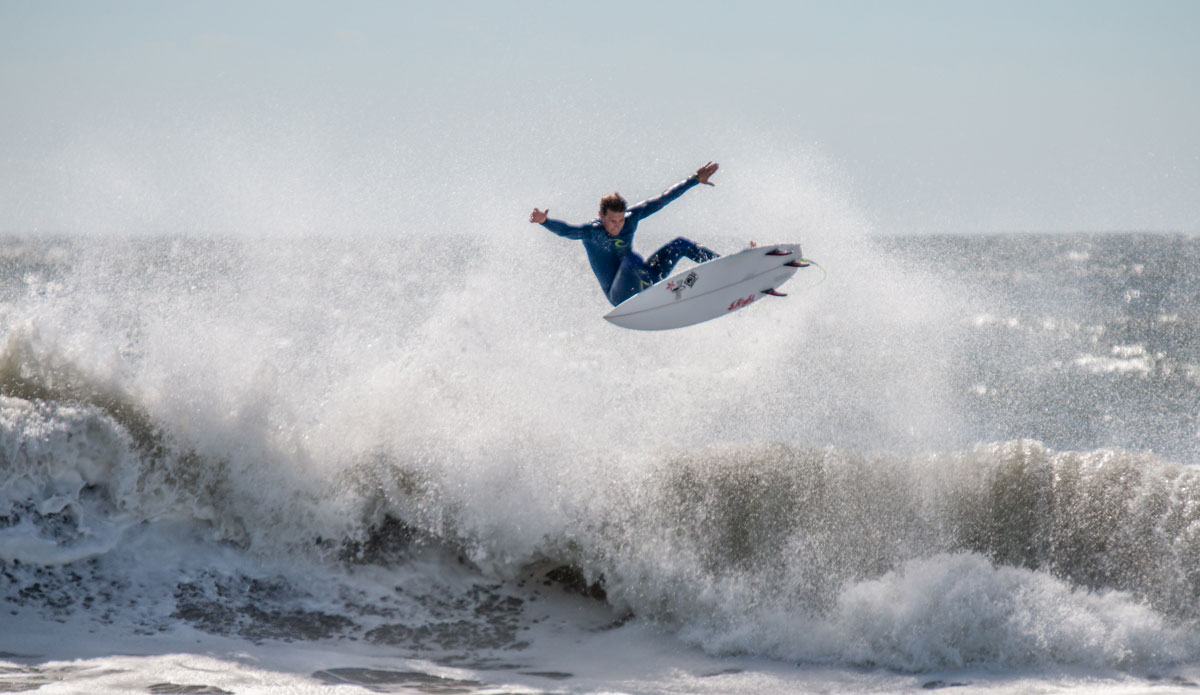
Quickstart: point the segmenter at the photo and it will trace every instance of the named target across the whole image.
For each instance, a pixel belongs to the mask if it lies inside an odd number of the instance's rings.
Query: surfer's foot
[[[750,240],[748,248],[755,248],[758,246],[756,242],[754,240]]]

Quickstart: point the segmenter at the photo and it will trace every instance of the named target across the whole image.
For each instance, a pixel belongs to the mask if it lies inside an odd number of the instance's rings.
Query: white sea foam
[[[979,312],[940,283],[888,265],[854,240],[806,245],[811,255],[865,281],[829,294],[829,284],[752,313],[665,336],[619,332],[598,322],[594,305],[561,299],[595,292],[582,259],[562,260],[556,239],[531,236],[425,245],[439,265],[471,268],[465,279],[442,283],[404,244],[309,242],[100,242],[75,249],[60,276],[21,277],[24,291],[6,299],[3,422],[7,510],[25,515],[0,531],[3,558],[55,570],[53,580],[14,570],[14,592],[39,584],[47,611],[82,610],[83,595],[69,573],[89,566],[88,582],[117,581],[146,599],[126,616],[134,630],[202,628],[256,636],[255,619],[286,635],[287,616],[319,635],[365,634],[393,623],[361,609],[404,591],[407,616],[437,627],[473,613],[437,614],[484,583],[529,581],[530,567],[573,565],[586,583],[603,581],[612,620],[627,611],[726,660],[739,653],[839,667],[865,665],[918,673],[983,668],[1159,669],[1196,659],[1186,578],[1195,577],[1191,472],[1166,460],[1095,445],[1075,455],[1019,440],[970,450],[973,398],[1031,414],[1036,397],[1014,401],[1009,380],[1028,374],[1121,373],[1066,359],[1078,369],[1037,371],[1035,365],[1100,334],[1075,329],[1096,323],[1040,312]],[[388,519],[445,558],[369,582],[340,564],[348,557],[388,562]],[[1103,356],[1139,374],[1173,362],[1164,351],[1131,339]],[[963,359],[1012,332],[1036,350],[1004,352],[981,365]],[[518,259],[501,270],[481,261],[508,255]],[[148,553],[163,566],[138,567]],[[421,592],[445,582],[447,595]]]
[[[1139,345],[1125,346],[1117,345],[1111,347],[1111,356],[1101,356],[1086,354],[1076,358],[1074,363],[1081,368],[1093,373],[1148,374],[1154,371],[1156,364],[1155,356],[1148,354],[1144,346]]]

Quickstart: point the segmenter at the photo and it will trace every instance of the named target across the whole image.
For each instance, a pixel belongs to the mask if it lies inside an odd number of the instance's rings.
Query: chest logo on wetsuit
[[[697,280],[697,276],[695,272],[689,272],[687,276],[682,280],[677,282],[671,280],[667,284],[667,290],[673,292],[676,300],[680,299],[682,295],[682,291],[687,288],[693,287]]]

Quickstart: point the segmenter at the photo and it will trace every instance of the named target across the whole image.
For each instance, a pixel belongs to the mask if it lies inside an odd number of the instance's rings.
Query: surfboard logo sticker
[[[744,307],[754,302],[758,295],[754,294],[746,297],[735,300],[728,308],[726,311],[733,311]]]
[[[694,286],[697,280],[697,276],[695,272],[690,272],[685,278],[679,282],[671,281],[667,283],[667,289],[673,293],[676,300],[680,299],[682,295],[682,291],[687,288]]]

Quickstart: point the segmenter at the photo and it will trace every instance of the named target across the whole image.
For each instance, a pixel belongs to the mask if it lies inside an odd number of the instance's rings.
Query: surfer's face
[[[618,235],[622,229],[625,221],[625,213],[621,211],[610,210],[605,212],[601,219],[604,228],[607,233],[612,236]]]

